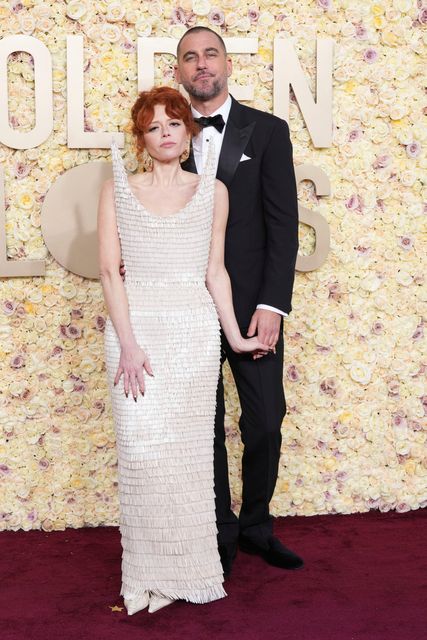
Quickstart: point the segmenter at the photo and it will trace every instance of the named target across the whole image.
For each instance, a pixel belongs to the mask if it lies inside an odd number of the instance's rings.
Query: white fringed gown
[[[108,319],[105,334],[105,354],[117,443],[122,561],[122,596],[132,599],[146,591],[173,599],[181,599],[197,603],[208,602],[225,596],[222,569],[217,547],[214,496],[213,449],[215,402],[220,363],[220,330],[215,306],[205,284],[211,236],[215,173],[213,153],[209,157],[195,194],[182,210],[165,217],[150,213],[132,193],[118,148],[114,142],[112,148],[116,217],[126,275],[125,283],[132,327],[138,343],[148,355],[155,377],[145,376],[146,394],[135,402],[131,393],[126,399],[122,384],[112,386],[120,357],[120,345],[112,323]]]

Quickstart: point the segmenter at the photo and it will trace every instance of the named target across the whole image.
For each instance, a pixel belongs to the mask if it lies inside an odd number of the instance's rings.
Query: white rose
[[[400,180],[403,185],[409,187],[413,185],[417,177],[415,171],[411,170],[405,170],[407,171],[403,171],[400,175]]]
[[[412,8],[413,4],[413,0],[393,0],[393,6],[396,10],[402,12],[400,13],[405,13],[409,12]]]
[[[406,104],[401,103],[401,104],[397,103],[397,104],[392,105],[390,109],[390,118],[393,120],[399,120],[401,119],[408,114],[409,106],[410,105]]]
[[[46,331],[47,327],[46,321],[42,318],[39,317],[34,319],[34,329],[39,333],[43,333]]]
[[[71,393],[72,392],[74,388],[74,384],[75,384],[73,380],[68,379],[64,381],[62,386],[64,391],[67,393]]]
[[[404,441],[397,441],[396,444],[396,452],[400,455],[408,455],[410,452],[410,444]]]
[[[354,37],[355,33],[355,27],[352,23],[348,22],[345,22],[341,27],[341,32],[344,37]]]
[[[259,73],[259,79],[263,82],[271,82],[273,79],[273,73],[271,69],[267,68],[263,68]]]
[[[360,384],[365,385],[369,383],[371,379],[372,374],[372,370],[363,362],[359,361],[355,361],[351,364],[350,371],[350,377],[356,382]]]
[[[41,289],[37,288],[34,288],[29,290],[27,296],[27,300],[32,303],[36,303],[36,304],[41,302],[43,298],[43,294]]]
[[[269,27],[273,25],[274,23],[274,16],[272,13],[268,12],[262,12],[259,17],[258,22],[258,24],[262,26]]]
[[[171,25],[168,30],[168,32],[169,36],[175,38],[179,40],[184,34],[186,30],[186,28],[184,25],[180,25],[176,24],[178,25]]]
[[[150,23],[145,17],[141,17],[136,21],[135,25],[135,29],[138,35],[142,37],[147,37],[151,34],[152,30],[152,27]]]
[[[251,25],[249,17],[245,16],[244,16],[237,22],[236,26],[238,31],[249,31],[251,27]]]
[[[192,7],[195,14],[200,16],[204,16],[208,15],[211,9],[211,6],[208,0],[193,0]]]
[[[382,283],[382,280],[375,274],[369,274],[361,281],[360,286],[364,291],[372,292],[378,290]]]
[[[101,29],[101,37],[105,42],[109,42],[114,43],[119,41],[121,36],[121,32],[120,28],[116,25],[112,24],[104,24]]]
[[[73,20],[79,20],[82,16],[86,14],[88,8],[84,0],[72,0],[67,4],[66,15]]]
[[[396,276],[396,280],[400,285],[405,286],[409,286],[413,281],[412,275],[406,271],[402,269],[400,269],[397,274]]]

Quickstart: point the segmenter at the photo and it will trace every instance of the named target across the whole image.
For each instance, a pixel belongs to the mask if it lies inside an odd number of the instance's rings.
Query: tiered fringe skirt
[[[135,404],[131,393],[127,399],[123,391],[123,380],[114,388],[113,383],[120,356],[119,343],[112,324],[108,321],[105,334],[106,361],[116,433],[119,477],[120,524],[122,547],[122,595],[129,599],[148,591],[173,599],[181,599],[196,603],[208,602],[225,596],[222,571],[217,545],[213,467],[213,449],[215,402],[220,362],[220,340],[218,319],[212,301],[205,295],[192,297],[193,309],[186,305],[176,313],[170,300],[171,313],[147,311],[147,297],[140,288],[138,297],[129,295],[132,324],[138,342],[150,358],[155,377],[145,376],[146,392]],[[174,299],[181,299],[179,291],[174,291]]]

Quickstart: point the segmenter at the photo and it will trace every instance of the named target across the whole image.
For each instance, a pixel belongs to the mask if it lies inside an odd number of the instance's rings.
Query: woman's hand
[[[245,339],[243,337],[239,340],[237,344],[232,346],[234,352],[239,353],[252,353],[253,359],[257,359],[262,357],[266,355],[271,352],[275,353],[275,348],[272,348],[265,344],[260,341],[257,336],[251,338]]]
[[[144,375],[144,368],[149,376],[154,376],[148,357],[145,352],[135,343],[133,346],[122,347],[121,352],[118,369],[114,381],[114,386],[117,385],[122,375],[124,379],[124,391],[127,398],[130,390],[136,403],[139,390],[143,396],[145,392]]]

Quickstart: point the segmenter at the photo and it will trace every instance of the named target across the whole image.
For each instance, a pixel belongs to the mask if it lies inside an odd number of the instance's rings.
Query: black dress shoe
[[[304,563],[301,558],[281,543],[280,540],[272,536],[266,539],[255,542],[244,535],[240,535],[239,540],[239,548],[244,552],[255,555],[259,555],[269,564],[276,567],[287,569],[297,569],[302,567]]]
[[[231,573],[232,565],[237,553],[237,543],[229,543],[225,544],[219,544],[218,547],[219,553],[224,575],[225,578],[229,577],[230,573]]]

